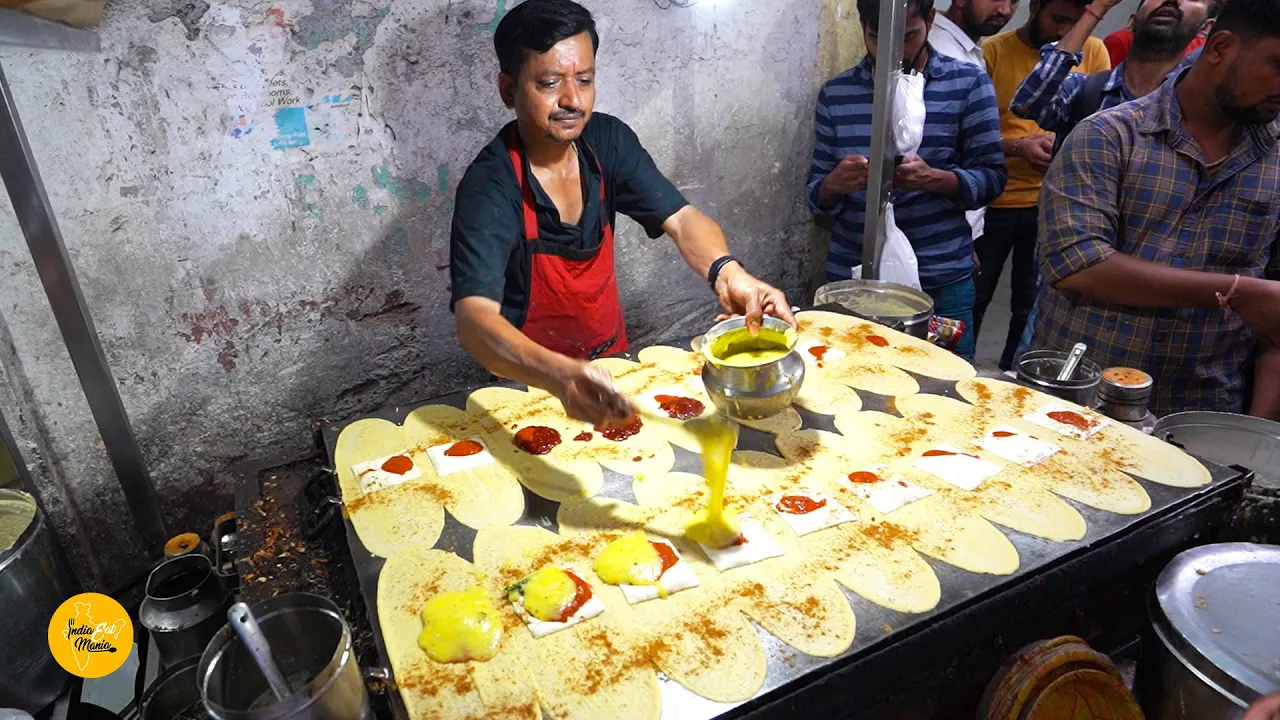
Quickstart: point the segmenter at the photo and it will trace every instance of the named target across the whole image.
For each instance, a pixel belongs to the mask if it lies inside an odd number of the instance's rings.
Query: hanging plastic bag
[[[899,77],[893,103],[893,135],[897,156],[912,157],[917,154],[923,138],[926,110],[923,98],[924,74],[915,73]],[[892,202],[886,206],[882,221],[886,238],[885,245],[881,254],[880,279],[921,290],[917,258],[909,240],[896,224]],[[852,268],[852,277],[861,278],[861,265]]]

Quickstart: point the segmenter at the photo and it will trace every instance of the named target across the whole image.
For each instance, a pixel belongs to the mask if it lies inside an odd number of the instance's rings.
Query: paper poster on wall
[[[274,115],[276,130],[276,137],[271,140],[272,149],[279,150],[308,146],[310,141],[304,107],[285,107],[276,111]]]

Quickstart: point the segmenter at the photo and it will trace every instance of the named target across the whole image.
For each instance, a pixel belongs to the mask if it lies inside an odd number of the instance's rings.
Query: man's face
[[[528,53],[517,79],[502,73],[499,77],[499,89],[504,103],[515,110],[522,132],[526,138],[540,136],[564,143],[575,141],[581,134],[592,112],[594,103],[595,55],[590,35],[584,32],[557,43],[544,53]]]
[[[979,37],[987,37],[995,34],[1004,28],[1018,7],[1018,0],[968,0],[961,8],[962,17],[966,26],[964,30]]]
[[[1032,42],[1037,46],[1060,40],[1071,29],[1084,13],[1084,6],[1063,0],[1032,0],[1027,26]]]
[[[1244,42],[1228,33],[1219,33],[1210,39],[1215,48],[1212,52],[1221,52],[1221,60],[1215,92],[1215,98],[1223,114],[1239,123],[1262,124],[1275,120],[1280,113],[1280,39],[1266,38]]]
[[[1193,39],[1207,18],[1209,4],[1209,0],[1146,0],[1139,7],[1133,18],[1133,30],[1136,43],[1160,48],[1166,47],[1172,50],[1182,49]]]
[[[930,9],[925,17],[920,17],[914,6],[910,6],[906,24],[901,62],[905,71],[911,70],[908,66],[913,60],[922,56],[921,51],[925,44],[934,18],[934,10]],[[863,24],[864,40],[868,53],[877,58],[877,28]]]

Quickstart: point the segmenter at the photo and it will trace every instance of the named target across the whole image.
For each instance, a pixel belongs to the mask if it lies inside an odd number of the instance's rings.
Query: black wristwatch
[[[742,263],[737,258],[731,255],[725,255],[715,260],[710,266],[707,277],[709,284],[714,291],[716,287],[716,283],[719,276],[724,267],[730,263],[737,262],[741,267]]]

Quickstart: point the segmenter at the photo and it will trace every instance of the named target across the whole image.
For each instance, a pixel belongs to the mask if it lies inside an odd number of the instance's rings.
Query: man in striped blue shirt
[[[903,56],[903,70],[924,73],[924,95],[926,117],[923,142],[917,156],[902,159],[894,176],[892,200],[897,224],[910,241],[917,255],[922,288],[934,299],[936,314],[972,324],[975,293],[972,233],[964,211],[986,206],[1002,193],[1008,177],[1000,144],[999,114],[991,81],[980,69],[934,52],[926,41],[934,17],[933,0],[909,0]],[[873,79],[879,11],[878,0],[857,0],[868,54],[858,65],[828,82],[820,92],[816,110],[816,140],[807,189],[807,203],[814,214],[835,217],[826,263],[827,280],[849,279],[853,267],[861,264],[873,98]],[[975,344],[971,333],[966,333],[956,353],[972,359]]]

